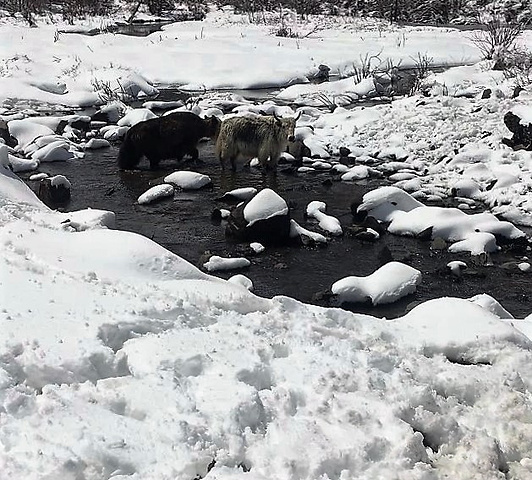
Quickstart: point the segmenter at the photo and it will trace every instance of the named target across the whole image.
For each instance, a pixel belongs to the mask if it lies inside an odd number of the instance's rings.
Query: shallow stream
[[[358,184],[336,181],[329,173],[285,174],[281,166],[277,176],[265,175],[254,169],[242,169],[237,172],[222,172],[214,156],[212,143],[200,144],[201,165],[180,164],[170,161],[162,162],[160,171],[148,171],[146,162],[140,163],[145,170],[121,173],[116,166],[117,147],[89,152],[83,159],[42,164],[40,171],[65,175],[72,184],[72,199],[65,209],[71,211],[89,207],[114,211],[116,215],[116,228],[136,232],[148,237],[199,267],[208,259],[206,252],[225,257],[246,256],[253,264],[245,271],[215,272],[217,276],[228,278],[236,273],[243,273],[253,281],[256,294],[266,297],[285,295],[307,302],[325,305],[325,300],[317,300],[314,294],[328,289],[336,281],[348,275],[365,276],[371,274],[381,265],[381,252],[385,246],[389,249],[394,260],[402,261],[420,270],[424,278],[416,293],[394,304],[374,307],[366,305],[343,305],[351,310],[389,318],[398,316],[417,303],[443,296],[467,298],[480,293],[489,293],[518,319],[532,313],[532,274],[520,272],[514,265],[522,256],[508,252],[493,254],[491,266],[474,266],[470,256],[431,250],[429,242],[386,234],[374,243],[364,242],[347,235],[332,239],[326,247],[282,247],[268,248],[259,255],[251,255],[247,244],[240,244],[226,237],[224,226],[211,220],[211,213],[216,208],[229,208],[219,198],[224,192],[241,187],[272,188],[290,204],[292,217],[302,226],[317,232],[317,224],[304,218],[305,207],[312,199],[327,203],[327,212],[340,220],[345,231],[353,223],[350,206],[355,197],[380,185],[376,181]],[[174,198],[143,206],[135,204],[138,197],[160,178],[175,169],[190,169],[211,176],[213,188],[190,192],[177,192]],[[460,279],[447,272],[446,264],[452,260],[464,260],[469,267]]]

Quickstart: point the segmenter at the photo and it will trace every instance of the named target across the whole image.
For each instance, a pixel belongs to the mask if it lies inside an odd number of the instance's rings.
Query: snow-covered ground
[[[38,29],[31,29],[21,24],[14,25],[4,18],[0,32],[0,100],[7,98],[29,98],[70,105],[87,105],[99,99],[94,88],[104,83],[127,90],[134,84],[148,95],[154,88],[147,82],[138,83],[139,74],[153,84],[177,85],[201,88],[253,88],[284,85],[303,80],[308,74],[317,73],[320,64],[329,65],[332,74],[346,75],[361,64],[362,59],[378,55],[383,65],[390,59],[396,65],[412,65],[419,54],[431,56],[436,65],[471,63],[480,60],[479,52],[469,39],[470,33],[452,29],[417,28],[411,27],[397,28],[385,23],[346,22],[300,25],[302,35],[318,27],[308,38],[283,38],[272,35],[273,27],[268,25],[250,25],[246,15],[238,16],[222,11],[212,11],[206,21],[175,23],[146,37],[134,37],[110,33],[94,36],[58,32],[69,28],[55,23],[41,24]],[[380,63],[374,58],[372,65]]]
[[[113,229],[113,212],[89,210],[64,214],[46,208],[6,165],[24,152],[36,165],[56,155],[83,155],[75,142],[52,136],[51,119],[13,123],[15,133],[28,149],[10,153],[0,146],[0,479],[272,479],[524,479],[532,476],[532,373],[532,315],[516,320],[494,299],[483,295],[471,299],[441,298],[421,304],[402,317],[390,320],[303,304],[287,297],[267,299],[252,295],[244,278],[229,282],[208,275],[145,237]],[[478,61],[478,53],[464,32],[420,28],[372,30],[347,24],[297,40],[272,37],[269,27],[248,25],[219,11],[203,22],[176,24],[146,38],[55,34],[57,24],[31,29],[5,22],[0,29],[0,77],[1,115],[11,123],[29,114],[20,110],[27,99],[78,106],[99,101],[90,79],[115,81],[128,75],[134,88],[150,92],[152,83],[243,87],[282,84],[308,74],[322,62],[344,73],[365,52],[406,59],[427,52],[440,64]],[[459,209],[444,213],[422,202],[447,195],[453,187],[463,198],[462,210],[479,200],[516,223],[531,225],[531,152],[513,151],[499,142],[508,133],[501,119],[508,109],[532,105],[528,92],[512,100],[509,83],[480,64],[448,71],[432,78],[432,96],[398,99],[391,104],[325,113],[305,106],[298,127],[308,146],[332,163],[339,147],[348,147],[368,175],[397,175],[395,184],[413,195],[389,187],[365,197],[360,208],[392,223],[397,233],[414,232],[430,226],[448,241],[460,241],[482,233],[520,236],[518,229],[488,214],[466,220]],[[369,278],[356,277],[356,287],[373,298],[393,299],[423,281],[418,271],[394,277],[382,272]],[[213,95],[200,108],[200,113],[217,104]],[[309,93],[291,88],[283,94],[301,97]],[[479,98],[486,87],[494,91],[490,99]],[[342,285],[353,295],[353,284],[345,280]]]
[[[85,478],[192,479],[199,475],[208,478],[452,478],[475,479],[496,478],[508,471],[511,478],[524,478],[531,473],[530,397],[531,321],[513,319],[492,299],[467,300],[444,298],[424,303],[403,317],[392,321],[307,305],[285,297],[257,298],[241,285],[210,277],[143,236],[104,228],[113,223],[105,212],[81,211],[78,219],[46,209],[14,174],[2,168],[0,183],[2,300],[0,376],[0,478]],[[387,275],[380,286],[399,290]],[[379,288],[377,278],[371,281],[372,292]]]

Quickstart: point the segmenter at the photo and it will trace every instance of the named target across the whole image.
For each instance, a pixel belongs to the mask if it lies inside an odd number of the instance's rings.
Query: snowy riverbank
[[[532,317],[513,319],[494,299],[481,295],[473,299],[439,298],[420,305],[393,321],[308,305],[283,296],[268,299],[253,295],[245,287],[212,277],[145,237],[114,229],[114,213],[92,209],[64,214],[47,209],[7,166],[7,152],[3,146],[0,170],[0,332],[0,479],[45,479],[66,478],[91,480],[232,479],[340,479],[393,478],[406,480],[526,478],[532,475],[531,395]],[[90,104],[98,100],[93,78],[112,82],[129,75],[135,88],[150,90],[149,82],[234,86],[281,85],[325,63],[339,70],[348,68],[365,52],[380,52],[397,60],[425,51],[439,61],[478,59],[478,53],[463,32],[436,29],[376,30],[331,29],[302,40],[275,38],[263,27],[236,23],[219,14],[202,23],[179,23],[141,40],[111,34],[90,37],[74,34],[54,36],[56,24],[34,29],[6,24],[0,31],[2,116],[11,121],[32,114],[23,108],[27,99],[72,105]],[[511,99],[509,83],[479,65],[433,77],[432,97],[413,96],[371,109],[337,110],[329,115],[306,106],[299,128],[314,127],[309,146],[322,150],[326,161],[342,146],[347,147],[365,172],[396,173],[395,184],[414,194],[409,203],[446,196],[461,180],[464,211],[474,196],[517,223],[530,224],[531,153],[512,150],[499,141],[508,133],[501,118],[508,109],[532,105],[529,92]],[[412,226],[420,219],[408,219],[394,200],[377,206]],[[486,87],[494,89],[491,98],[479,98]],[[385,287],[373,278],[372,290]],[[457,96],[466,89],[473,99]]]

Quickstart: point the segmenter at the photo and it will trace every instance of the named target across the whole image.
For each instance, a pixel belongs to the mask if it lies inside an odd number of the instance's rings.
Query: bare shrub
[[[63,74],[68,76],[73,77],[77,76],[79,74],[79,70],[82,62],[80,57],[76,54],[73,59],[74,60],[72,64],[66,68],[65,67],[62,71]]]
[[[173,7],[173,2],[166,0],[145,0],[145,4],[147,5],[150,14],[160,16],[165,12],[171,10]]]
[[[316,97],[316,101],[317,100],[332,113],[333,112],[335,111],[338,106],[334,98],[335,97],[330,97],[326,94],[323,92],[319,92]]]
[[[487,19],[479,19],[479,23],[484,26],[482,30],[476,31],[471,35],[471,40],[480,51],[484,59],[489,60],[496,60],[505,55],[513,49],[517,38],[523,30],[524,24],[517,22],[507,23],[500,15],[492,16]]]
[[[422,54],[418,52],[417,58],[412,57],[414,63],[414,67],[412,77],[412,84],[409,89],[409,95],[413,95],[420,92],[423,84],[423,80],[425,80],[431,72],[433,64],[433,57],[430,57],[426,54]]]
[[[120,83],[118,83],[118,88],[113,88],[110,82],[94,78],[91,80],[91,84],[95,92],[97,92],[99,99],[100,97],[101,102],[105,104],[117,101],[121,102],[129,97],[126,91],[125,91]]]
[[[182,0],[178,1],[170,0],[125,0],[129,14],[127,21],[128,25],[132,23],[143,5],[152,15],[170,18],[176,21],[201,20],[205,18],[208,8],[207,4],[202,0]]]
[[[387,59],[386,62],[380,64],[372,73],[375,90],[378,96],[390,97],[401,93],[398,82],[401,62],[394,64],[393,59]]]
[[[516,48],[505,56],[503,61],[504,65],[503,73],[506,78],[515,82],[515,86],[523,88],[532,84],[532,52]]]
[[[380,57],[382,50],[379,53],[371,55],[367,52],[364,56],[360,56],[360,65],[353,65],[353,75],[355,83],[358,83],[365,79],[374,75],[381,65],[382,61]]]
[[[279,24],[272,32],[275,36],[287,38],[292,38],[301,39],[306,38],[315,33],[321,29],[321,27],[317,25],[310,26],[310,28],[305,32],[299,30],[300,24],[296,24],[294,28],[287,26],[286,22],[285,17],[281,15],[279,20]]]
[[[283,22],[278,28],[274,30],[273,34],[276,36],[286,38],[299,38],[299,36],[291,27],[287,27]]]

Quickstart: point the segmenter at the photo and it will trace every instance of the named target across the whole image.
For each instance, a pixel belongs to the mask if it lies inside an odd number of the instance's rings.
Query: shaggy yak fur
[[[171,158],[180,161],[187,153],[194,160],[198,160],[198,152],[197,145],[200,139],[207,137],[215,140],[219,131],[221,122],[217,117],[208,117],[204,119],[190,112],[175,112],[170,114],[140,122],[132,126],[126,134],[119,151],[118,160],[119,169],[132,169],[136,167],[144,155],[150,163],[150,168],[155,170],[161,160]]]
[[[236,171],[236,160],[249,160],[257,156],[260,164],[264,168],[275,170],[281,153],[286,150],[288,142],[294,141],[294,131],[297,118],[281,118],[274,116],[241,117],[228,118],[222,122],[216,145],[216,153],[224,170],[228,159],[231,163],[232,169]]]

